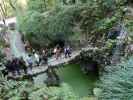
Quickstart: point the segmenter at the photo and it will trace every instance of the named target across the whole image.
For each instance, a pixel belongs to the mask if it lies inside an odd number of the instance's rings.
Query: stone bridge
[[[95,48],[93,47],[89,47],[89,46],[85,48],[80,49],[82,50],[73,51],[71,57],[69,58],[65,58],[63,54],[61,56],[59,59],[54,58],[56,57],[49,58],[48,63],[47,65],[35,66],[33,68],[31,72],[29,73],[27,74],[31,76],[36,76],[40,74],[45,73],[48,69],[49,68],[57,68],[64,65],[69,64],[73,62],[77,62],[81,59],[82,53],[87,52],[93,53],[94,52],[98,52],[99,50],[96,46]],[[22,75],[20,76],[15,76],[17,77],[9,76],[10,77],[17,79],[25,77]]]

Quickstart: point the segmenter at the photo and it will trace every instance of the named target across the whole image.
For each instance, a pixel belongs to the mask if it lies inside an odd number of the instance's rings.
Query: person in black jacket
[[[19,60],[19,65],[20,65],[22,70],[23,70],[26,75],[27,73],[27,67],[25,62],[22,56]]]
[[[14,58],[12,62],[12,65],[15,71],[15,73],[16,71],[18,75],[22,74],[20,72],[20,68],[19,59],[18,58]]]
[[[15,72],[15,69],[13,65],[13,61],[9,60],[8,59],[5,65],[6,69],[8,72],[9,74],[11,72],[14,76]]]

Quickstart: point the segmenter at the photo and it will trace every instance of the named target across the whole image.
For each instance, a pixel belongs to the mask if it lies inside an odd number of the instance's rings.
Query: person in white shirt
[[[35,63],[36,63],[38,67],[40,63],[40,58],[38,53],[36,52],[34,52]]]
[[[29,54],[26,60],[27,64],[30,69],[32,69],[33,65],[33,60],[31,55]]]

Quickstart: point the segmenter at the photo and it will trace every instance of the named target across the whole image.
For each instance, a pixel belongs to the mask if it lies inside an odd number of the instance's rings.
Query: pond
[[[80,96],[80,97],[84,96],[88,96],[89,93],[91,93],[96,81],[96,76],[91,73],[88,75],[83,74],[83,72],[81,70],[80,65],[72,64],[71,65],[67,65],[57,70],[57,73],[62,81],[70,85],[74,91],[75,93],[76,94]]]
[[[91,93],[92,93],[92,90],[95,85],[96,80],[96,76],[91,73],[88,75],[83,74],[83,72],[81,70],[80,65],[74,64],[70,64],[72,65],[67,65],[59,68],[57,69],[56,70],[56,71],[60,78],[62,82],[64,82],[70,85],[71,89],[72,88],[76,95],[80,97],[87,96]],[[44,84],[44,82],[46,79],[46,74],[42,74],[40,75],[36,76],[38,77],[34,77],[34,80],[35,84]]]

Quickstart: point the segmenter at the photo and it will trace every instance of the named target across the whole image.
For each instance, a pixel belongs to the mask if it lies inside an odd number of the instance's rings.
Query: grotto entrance
[[[92,74],[98,78],[99,76],[99,71],[100,65],[96,62],[98,61],[94,61],[92,58],[88,58],[86,59],[82,59],[80,63],[80,66],[83,73],[87,75],[91,73]]]
[[[60,39],[59,40],[55,40],[54,42],[54,46],[58,46],[57,45],[62,48],[65,46],[65,41]]]
[[[65,46],[66,35],[65,37],[64,33],[60,32],[58,33],[54,33],[56,34],[55,37],[55,38],[52,43],[53,45],[51,46],[55,46],[54,47],[58,45],[59,46],[62,48]]]

